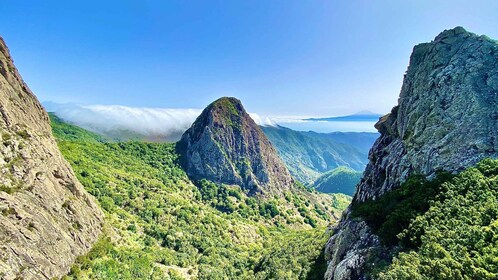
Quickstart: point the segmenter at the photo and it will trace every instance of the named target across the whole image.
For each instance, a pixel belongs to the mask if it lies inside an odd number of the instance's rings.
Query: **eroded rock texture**
[[[52,136],[48,115],[17,72],[4,41],[0,37],[0,213],[0,279],[51,279],[66,274],[77,256],[86,253],[97,238],[101,230],[102,214],[92,197],[87,194],[74,175],[69,165],[62,157]]]
[[[260,128],[250,117],[243,107],[240,101],[234,98],[223,97],[217,100],[208,106],[195,121],[191,128],[186,131],[178,144],[178,148],[183,157],[185,169],[192,179],[206,179],[219,183],[238,185],[247,190],[252,194],[277,194],[290,189],[293,184],[293,180],[289,172],[279,157],[276,151]]]
[[[442,32],[433,41],[415,46],[410,59],[410,64],[405,75],[398,103],[391,113],[383,117],[376,125],[382,136],[376,141],[369,154],[369,162],[354,197],[354,203],[376,198],[398,186],[411,174],[416,173],[423,174],[430,178],[438,170],[456,172],[473,165],[485,157],[498,157],[498,47],[497,41],[470,33],[460,27]],[[373,250],[380,250],[378,239],[363,221],[353,220],[347,211],[327,245],[326,254],[329,259],[329,264],[325,279],[367,279],[362,270],[368,255]]]

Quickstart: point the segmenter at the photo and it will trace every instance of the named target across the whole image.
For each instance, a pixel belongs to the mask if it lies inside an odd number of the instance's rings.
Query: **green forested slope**
[[[348,133],[344,132],[324,133],[297,131],[282,127],[261,127],[264,132],[271,142],[275,147],[291,173],[294,177],[304,184],[310,184],[324,173],[340,166],[345,166],[358,171],[363,171],[368,161],[368,152],[374,142],[378,137],[378,133]]]
[[[427,181],[420,177],[414,176],[399,188],[374,201],[353,205],[352,213],[365,219],[370,226],[376,231],[384,245],[391,246],[397,245],[400,251],[390,265],[373,256],[370,261],[370,270],[381,279],[498,279],[498,160],[487,159],[480,162],[476,167],[467,169],[456,176],[441,173],[434,181]]]
[[[337,216],[343,208],[349,200],[345,196],[325,197],[321,202],[330,204],[324,210],[302,193],[287,193],[284,198],[264,200],[248,196],[237,186],[216,185],[207,181],[199,182],[196,187],[176,163],[177,155],[173,144],[129,142],[123,143],[105,143],[99,136],[59,121],[52,116],[54,132],[63,155],[71,164],[78,178],[88,191],[97,198],[106,215],[105,233],[87,256],[81,257],[66,278],[71,279],[273,279],[305,279],[312,276],[309,272],[324,266],[319,257],[328,236],[325,228],[332,212]]]
[[[315,189],[321,192],[328,193],[341,193],[346,194],[351,196],[354,194],[356,186],[360,180],[362,176],[362,172],[353,170],[346,167],[342,166],[334,169],[325,173],[316,180],[311,186]]]
[[[51,121],[52,132],[56,136],[58,141],[74,141],[92,143],[103,143],[110,140],[104,136],[94,133],[84,129],[77,126],[67,124],[53,113],[48,113]]]

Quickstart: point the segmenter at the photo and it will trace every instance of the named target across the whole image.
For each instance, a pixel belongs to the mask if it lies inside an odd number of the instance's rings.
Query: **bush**
[[[419,177],[412,178],[389,198],[397,200],[384,208],[379,205],[381,201],[388,203],[383,195],[377,203],[370,202],[353,206],[357,216],[366,217],[382,236],[383,240],[395,240],[391,234],[386,234],[388,227],[394,228],[401,242],[393,260],[385,265],[378,261],[369,263],[374,278],[383,280],[418,279],[498,279],[498,238],[498,160],[485,159],[472,168],[466,170],[455,176],[441,175],[429,182]],[[373,221],[380,218],[380,222]],[[373,212],[368,214],[368,209]],[[388,214],[390,210],[394,214]]]
[[[385,245],[396,245],[400,240],[396,237],[400,232],[408,226],[412,219],[428,210],[431,201],[441,190],[442,183],[449,180],[453,177],[451,174],[442,172],[437,174],[435,179],[429,181],[420,175],[411,175],[399,188],[387,193],[375,200],[370,200],[363,202],[353,202],[351,212],[353,217],[362,217],[366,222],[380,238]],[[412,240],[402,239],[403,245],[412,248],[418,247],[418,243]]]

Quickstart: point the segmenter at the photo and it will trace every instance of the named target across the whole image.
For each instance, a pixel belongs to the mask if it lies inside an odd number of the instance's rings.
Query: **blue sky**
[[[362,110],[386,113],[396,102],[413,45],[431,40],[442,30],[461,25],[473,32],[498,38],[498,1],[423,0],[411,1],[227,1],[2,1],[0,8],[0,34],[6,41],[18,67],[25,80],[41,101],[70,102],[89,104],[114,104],[139,107],[200,108],[220,96],[235,96],[241,99],[249,111],[269,115],[312,115],[321,116],[347,114]]]

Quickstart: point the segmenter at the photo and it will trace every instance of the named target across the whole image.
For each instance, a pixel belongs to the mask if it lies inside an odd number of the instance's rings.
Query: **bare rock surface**
[[[0,213],[0,279],[46,279],[59,278],[68,272],[71,265],[78,256],[86,253],[100,234],[103,220],[102,212],[94,200],[77,180],[69,165],[63,158],[52,135],[48,116],[34,95],[23,81],[16,69],[4,41],[0,37]]]
[[[414,47],[409,66],[404,78],[398,105],[375,125],[382,135],[374,144],[369,154],[369,162],[354,197],[353,203],[374,199],[399,186],[411,174],[422,174],[430,178],[439,170],[457,172],[475,164],[485,157],[498,158],[498,43],[486,37],[473,34],[460,27],[441,32],[432,42],[420,44]],[[364,222],[353,219],[347,210],[327,245],[326,254],[329,260],[329,264],[325,279],[368,279],[362,270],[369,253],[380,248],[378,239]]]

